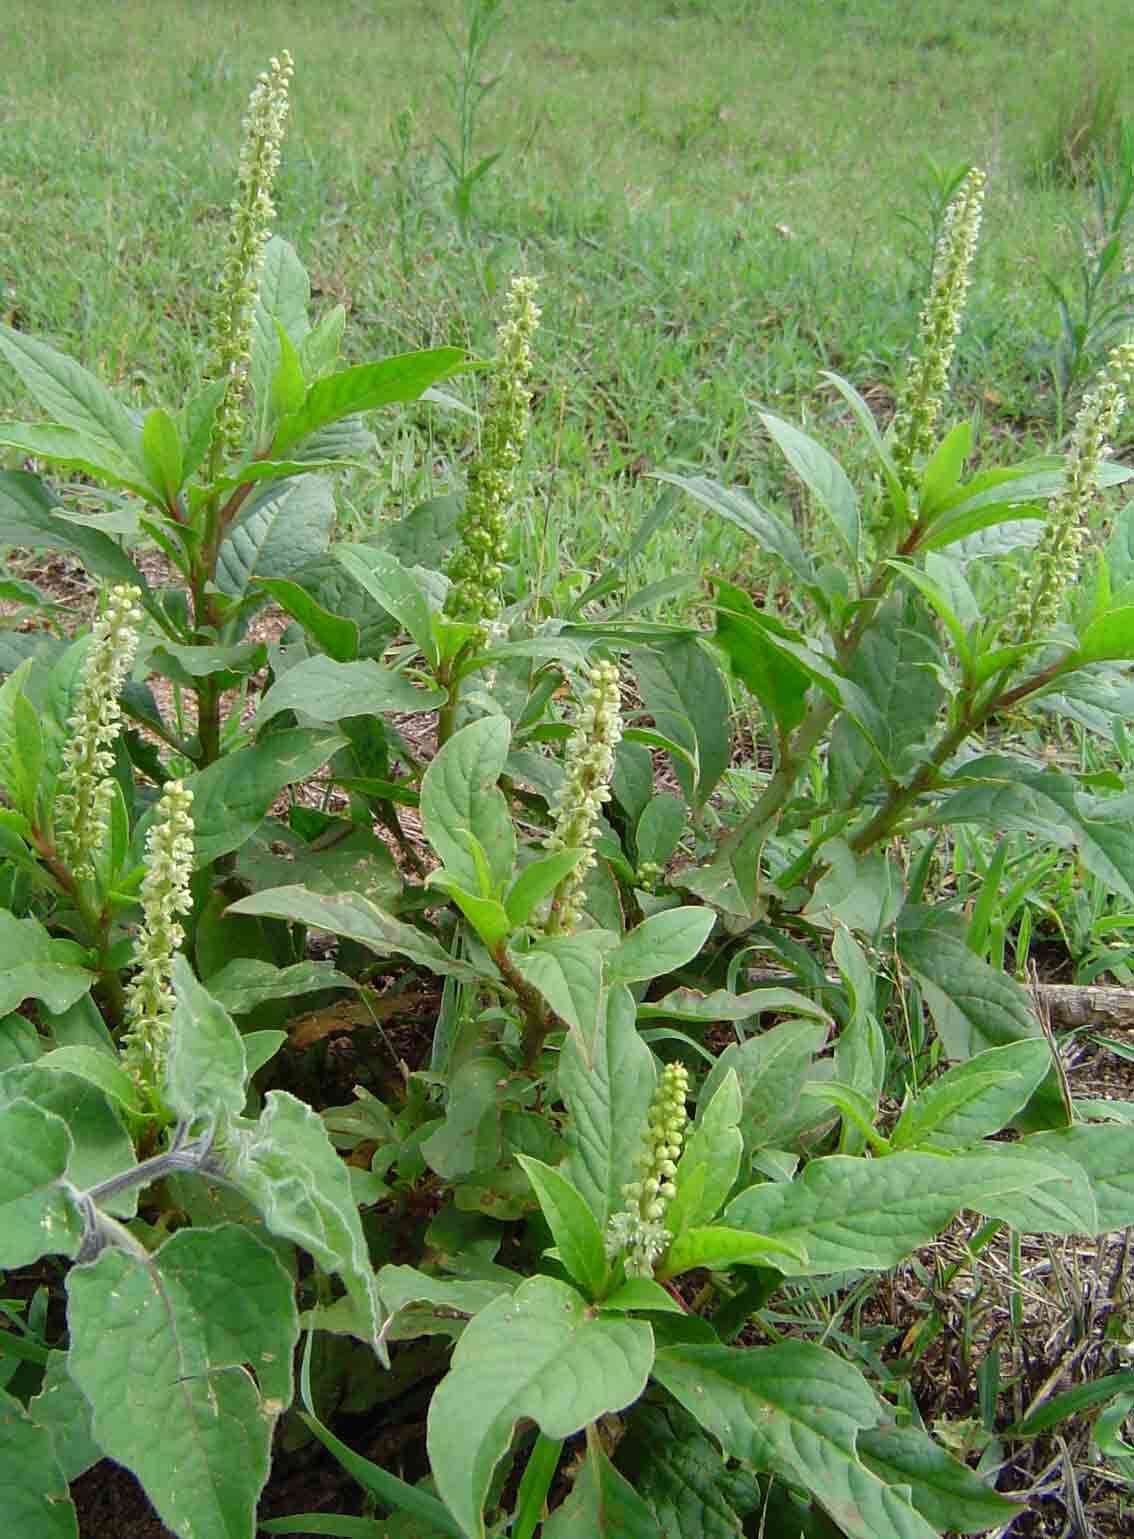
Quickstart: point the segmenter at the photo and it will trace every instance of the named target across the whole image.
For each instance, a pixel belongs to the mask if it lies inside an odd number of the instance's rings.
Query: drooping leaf
[[[13,1533],[23,1539],[79,1539],[77,1516],[55,1448],[51,1430],[35,1422],[17,1399],[0,1388],[0,1508]]]
[[[411,572],[390,552],[371,546],[356,544],[335,546],[333,554],[362,587],[405,628],[432,668],[436,668],[439,661],[436,641],[433,635],[430,610],[424,593]]]
[[[475,982],[480,980],[480,974],[468,964],[449,956],[437,941],[424,932],[386,913],[368,899],[357,893],[345,892],[333,898],[294,884],[252,894],[229,906],[228,912],[268,916],[303,924],[361,942],[381,956],[402,955],[438,974]]]
[[[61,517],[58,511],[60,504],[36,477],[24,471],[0,471],[0,542],[37,549],[74,550],[81,556],[84,565],[91,574],[111,582],[133,584],[141,589],[144,602],[151,602],[148,584],[140,571],[111,536],[96,528],[90,528]]]
[[[1134,1225],[1134,1139],[1129,1128],[1120,1124],[1100,1125],[1077,1124],[1067,1128],[1040,1133],[1022,1140],[1018,1147],[1025,1157],[1053,1158],[1057,1161],[1074,1161],[1086,1174],[1097,1205],[1097,1233],[1110,1233]]]
[[[892,1423],[862,1431],[858,1439],[858,1454],[864,1464],[890,1486],[909,1485],[913,1504],[936,1530],[974,1534],[1007,1524],[1026,1509],[1002,1496],[965,1465],[951,1456],[923,1430],[913,1426],[899,1427]]]
[[[699,953],[715,923],[716,914],[709,908],[685,906],[651,915],[628,934],[605,958],[605,974],[608,984],[622,984],[646,980],[675,971],[693,960]]]
[[[282,1090],[269,1091],[257,1125],[234,1136],[228,1178],[259,1207],[269,1232],[291,1240],[307,1249],[324,1270],[339,1275],[358,1310],[368,1339],[376,1344],[383,1316],[365,1240],[346,1167],[334,1149],[322,1119],[304,1103]]]
[[[472,1320],[455,1347],[451,1368],[434,1394],[429,1411],[427,1441],[431,1467],[442,1498],[470,1539],[484,1539],[483,1509],[494,1469],[507,1450],[515,1425],[523,1416],[534,1420],[549,1438],[567,1438],[605,1413],[620,1410],[635,1401],[644,1390],[653,1356],[653,1333],[645,1322],[592,1314],[580,1294],[557,1280],[536,1276],[523,1283],[514,1294],[491,1303]]]
[[[950,1156],[908,1152],[877,1159],[835,1155],[812,1160],[794,1180],[751,1187],[732,1200],[725,1212],[725,1224],[796,1244],[806,1253],[807,1263],[801,1266],[785,1255],[774,1263],[786,1275],[824,1275],[853,1269],[880,1270],[890,1267],[936,1236],[962,1207],[999,1216],[1006,1199],[1033,1196],[1044,1189],[1073,1196],[1073,1181],[1053,1158],[1018,1158],[1011,1145],[1002,1157],[997,1145],[987,1145],[977,1154]]]
[[[886,1485],[858,1456],[855,1442],[860,1431],[876,1426],[880,1418],[878,1401],[863,1375],[851,1363],[810,1342],[792,1341],[769,1347],[740,1350],[724,1346],[667,1346],[658,1351],[655,1376],[720,1444],[728,1456],[744,1460],[811,1492],[852,1539],[936,1539],[936,1533],[912,1504],[907,1485]]]
[[[652,1055],[636,1030],[633,998],[626,989],[612,989],[589,1046],[573,1033],[565,1043],[560,1056],[559,1089],[569,1112],[567,1174],[585,1197],[601,1228],[623,1202],[622,1186],[632,1179],[634,1158],[642,1146],[646,1118],[656,1081],[656,1069]]]
[[[358,657],[360,638],[358,623],[351,619],[343,617],[326,608],[310,593],[295,580],[284,578],[265,579],[259,578],[256,586],[268,593],[277,605],[300,624],[317,645],[336,662],[351,662]]]
[[[628,1417],[626,1435],[617,1450],[618,1463],[655,1516],[666,1539],[739,1539],[743,1532],[742,1514],[763,1504],[760,1489],[750,1476],[730,1471],[716,1446],[682,1407],[671,1400],[661,1404],[643,1400]]]
[[[750,1231],[731,1229],[719,1223],[685,1229],[677,1236],[658,1268],[657,1275],[663,1281],[700,1267],[723,1272],[736,1265],[763,1265],[780,1269],[783,1258],[796,1265],[807,1266],[807,1252],[801,1244],[763,1236]]]
[[[778,516],[763,508],[742,492],[724,487],[704,477],[680,476],[668,473],[656,473],[657,478],[678,487],[696,500],[754,537],[758,544],[781,558],[806,589],[817,586],[816,573],[794,530]]]
[[[317,722],[334,723],[344,717],[393,711],[410,713],[433,710],[445,700],[445,691],[415,686],[407,677],[370,660],[338,662],[329,657],[315,656],[302,661],[278,678],[261,700],[256,719],[260,726],[282,711],[292,710]]]
[[[107,1454],[134,1471],[162,1519],[177,1532],[203,1539],[251,1539],[256,1501],[267,1478],[273,1425],[291,1397],[291,1357],[299,1334],[291,1279],[268,1247],[240,1225],[224,1225],[215,1230],[181,1230],[152,1255],[107,1247],[92,1264],[72,1268],[67,1280],[71,1337],[69,1371],[93,1409],[94,1437]],[[260,1388],[244,1365],[254,1368]]]
[[[293,998],[330,989],[357,989],[357,981],[337,970],[332,962],[309,960],[281,968],[271,963],[251,958],[235,958],[208,979],[208,992],[224,1009],[234,1015],[245,1015],[267,1001]]]
[[[207,768],[186,778],[185,784],[193,794],[195,864],[202,867],[241,847],[257,828],[282,790],[315,774],[345,743],[339,733],[323,729],[294,728],[261,736],[255,744],[229,752]],[[140,840],[147,826],[144,821],[135,838]]]
[[[500,1058],[479,1054],[460,1064],[451,1078],[445,1118],[440,1127],[422,1143],[422,1154],[433,1170],[447,1180],[454,1180],[480,1170],[490,1169],[498,1163],[502,1152],[500,1118],[500,1082],[507,1079],[507,1067]]]

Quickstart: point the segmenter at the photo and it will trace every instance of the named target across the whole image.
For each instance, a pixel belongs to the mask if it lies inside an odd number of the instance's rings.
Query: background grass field
[[[1121,0],[958,0],[952,7],[867,0],[514,0],[485,67],[503,74],[477,122],[477,152],[505,152],[478,189],[470,239],[459,239],[435,138],[453,138],[453,108],[444,82],[464,20],[459,1],[125,0],[97,8],[78,0],[6,0],[0,187],[5,232],[0,314],[72,351],[138,401],[175,400],[204,364],[209,301],[224,239],[241,115],[253,77],[271,53],[288,46],[298,65],[276,222],[311,267],[318,303],[349,305],[348,350],[354,359],[449,339],[489,347],[501,283],[520,266],[540,275],[545,318],[533,463],[538,557],[551,571],[591,567],[622,547],[658,492],[647,471],[684,463],[783,497],[782,473],[752,425],[756,403],[807,422],[838,450],[845,428],[819,370],[834,367],[885,399],[913,334],[931,247],[925,161],[982,163],[992,172],[984,236],[958,368],[959,409],[977,411],[987,451],[1051,441],[1049,371],[1058,318],[1042,273],[1073,274],[1087,195],[1037,172],[1103,91],[1120,103],[1134,73],[1134,9]],[[391,425],[379,480],[346,489],[343,522],[355,525],[436,485],[468,442],[468,424],[427,412]],[[644,575],[737,560],[731,533],[688,512],[653,544]],[[13,379],[0,377],[0,412],[23,412]]]

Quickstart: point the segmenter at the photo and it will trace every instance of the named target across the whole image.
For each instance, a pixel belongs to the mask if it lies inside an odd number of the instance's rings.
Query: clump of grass
[[[1123,118],[1121,56],[1112,52],[1102,57],[1096,46],[1078,73],[1061,74],[1059,85],[1047,102],[1049,116],[1041,134],[1032,169],[1032,182],[1045,186],[1077,187],[1092,178],[1099,162],[1108,163],[1116,157],[1122,138]]]

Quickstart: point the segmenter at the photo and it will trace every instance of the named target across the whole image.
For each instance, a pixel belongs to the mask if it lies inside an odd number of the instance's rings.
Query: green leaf
[[[183,484],[184,476],[183,450],[176,420],[162,408],[154,408],[145,417],[142,434],[142,450],[149,480],[163,495],[166,505],[174,504]]]
[[[225,1225],[213,1230],[181,1230],[151,1256],[108,1246],[92,1264],[73,1268],[67,1277],[71,1375],[92,1407],[94,1437],[108,1455],[135,1472],[161,1518],[176,1532],[202,1539],[227,1539],[252,1533],[255,1506],[268,1474],[273,1425],[291,1399],[291,1360],[298,1333],[292,1281],[268,1247],[241,1226]],[[245,1367],[254,1365],[260,1388]]]
[[[1076,665],[1107,660],[1126,661],[1134,657],[1134,606],[1126,606],[1111,610],[1095,619],[1082,633],[1073,660]]]
[[[685,1228],[673,1242],[657,1271],[658,1278],[663,1281],[699,1267],[723,1272],[736,1265],[762,1265],[784,1270],[783,1261],[807,1268],[807,1253],[802,1245],[720,1225]]]
[[[72,428],[54,423],[0,423],[0,445],[24,457],[34,457],[63,469],[76,470],[102,484],[129,491],[148,502],[160,502],[158,491],[144,475],[103,444]]]
[[[91,575],[116,583],[129,583],[140,587],[145,602],[152,604],[149,586],[141,572],[108,534],[64,518],[56,511],[60,504],[35,476],[21,471],[0,471],[0,543],[41,549],[77,551]]]
[[[996,1145],[971,1155],[949,1156],[908,1152],[877,1159],[835,1155],[812,1160],[794,1180],[750,1187],[731,1202],[725,1212],[725,1223],[801,1247],[808,1258],[803,1266],[784,1256],[774,1264],[787,1275],[825,1275],[855,1269],[883,1271],[933,1239],[962,1207],[998,1216],[1004,1199],[1046,1192],[1072,1194],[1072,1180],[1054,1159],[1016,1158],[1013,1149],[1004,1157]]]
[[[305,398],[307,386],[299,353],[283,326],[277,319],[275,323],[279,345],[277,361],[271,380],[269,408],[269,420],[275,420],[300,408]]]
[[[593,1299],[601,1294],[608,1270],[602,1232],[587,1202],[570,1180],[557,1169],[526,1155],[520,1154],[516,1157],[532,1184],[563,1264],[572,1278]]]
[[[906,909],[897,928],[898,955],[920,983],[948,1058],[963,1061],[990,1047],[1040,1036],[1040,1029],[1025,988],[972,953],[954,926],[943,916],[927,909]],[[1049,1077],[1033,1098],[1028,1115],[1044,1127],[1067,1121],[1054,1077]]]
[[[1077,1124],[1071,1127],[1037,1134],[1022,1140],[1018,1147],[1024,1156],[1077,1164],[1086,1173],[1097,1208],[1096,1233],[1109,1233],[1128,1228],[1134,1223],[1134,1137],[1127,1126]]]
[[[712,1222],[729,1196],[738,1174],[743,1150],[743,1138],[739,1128],[742,1111],[741,1089],[735,1070],[730,1069],[719,1080],[711,1097],[703,1098],[697,1122],[687,1139],[674,1178],[677,1191],[666,1212],[665,1223],[672,1234],[680,1239],[685,1230]]]
[[[330,989],[357,989],[357,981],[337,970],[332,962],[308,960],[281,969],[270,962],[241,956],[232,960],[208,979],[208,992],[212,998],[233,1015],[247,1014],[268,1001],[293,998]]]
[[[524,952],[509,952],[510,958],[520,975],[540,993],[557,1015],[580,1035],[584,1053],[589,1053],[603,1008],[602,971],[606,932],[584,931],[577,935],[543,937]]]
[[[387,910],[398,906],[402,896],[402,881],[388,847],[368,828],[356,827],[348,832],[345,823],[334,829],[334,843],[306,842],[296,834],[275,823],[269,823],[245,845],[237,860],[237,875],[254,890],[296,884],[333,898],[344,892],[356,892]]]
[[[117,1056],[95,1047],[83,1045],[60,1046],[38,1058],[39,1067],[51,1070],[64,1070],[91,1083],[128,1112],[138,1113],[143,1111],[138,1088],[134,1080],[120,1067]]]
[[[240,848],[257,829],[282,789],[313,776],[345,743],[336,731],[295,728],[263,735],[256,744],[230,752],[204,770],[187,777],[185,784],[193,794],[196,867],[211,865],[218,858]],[[143,820],[135,841],[143,835],[149,820]]]
[[[743,1108],[740,1127],[748,1152],[772,1143],[796,1121],[803,1084],[811,1072],[813,1059],[823,1050],[827,1035],[827,1025],[807,1020],[788,1020],[741,1043],[727,1047],[701,1087],[700,1098],[707,1106],[730,1070],[734,1070],[739,1082]]]
[[[957,489],[962,469],[971,449],[972,435],[971,423],[964,421],[954,426],[937,447],[923,470],[918,502],[920,519],[927,524],[945,504],[946,500]]]
[[[324,1122],[311,1108],[284,1091],[272,1090],[267,1095],[258,1124],[233,1135],[228,1177],[261,1211],[268,1231],[305,1247],[324,1270],[339,1275],[358,1309],[367,1337],[376,1347],[383,1314],[347,1169],[332,1145]]]
[[[40,999],[52,1011],[60,1014],[88,992],[95,977],[83,964],[86,953],[73,941],[52,938],[38,920],[31,917],[20,919],[7,910],[0,910],[0,1015],[6,1014],[30,998]]]
[[[712,910],[704,907],[683,906],[656,914],[646,919],[628,934],[605,958],[605,977],[610,985],[649,980],[677,970],[696,958],[713,928],[717,916]]]
[[[218,554],[215,581],[219,590],[228,597],[243,598],[253,578],[290,577],[327,550],[336,514],[331,482],[325,475],[311,474],[269,484],[249,497],[235,523],[229,528]]]
[[[292,710],[316,722],[333,723],[344,717],[392,712],[420,712],[433,710],[446,699],[445,691],[437,688],[419,688],[403,675],[370,660],[337,662],[328,657],[315,656],[302,661],[278,678],[262,698],[256,717],[256,725],[261,726],[281,711]]]
[[[358,893],[344,892],[334,899],[302,886],[293,884],[250,895],[230,905],[227,912],[268,916],[306,925],[361,943],[381,956],[402,955],[442,976],[452,976],[468,982],[481,982],[481,975],[466,963],[451,958],[435,940],[424,932],[395,918]]]
[[[770,1347],[740,1350],[724,1346],[668,1346],[658,1352],[654,1376],[715,1437],[729,1457],[738,1458],[811,1492],[851,1539],[936,1539],[936,1533],[912,1504],[908,1485],[889,1486],[862,1463],[856,1451],[857,1434],[878,1424],[879,1404],[865,1377],[851,1364],[811,1342],[791,1341]]]
[[[511,933],[513,926],[503,905],[497,898],[472,894],[463,889],[452,875],[441,868],[430,873],[426,885],[442,890],[451,897],[491,953]]]
[[[96,443],[104,455],[124,467],[144,472],[140,431],[127,410],[94,375],[52,347],[6,325],[0,323],[0,349],[40,407],[54,421]]]
[[[781,558],[806,589],[818,586],[817,575],[794,530],[776,515],[763,508],[741,492],[726,488],[704,477],[699,476],[689,477],[657,472],[655,478],[678,487],[704,506],[731,522],[749,534],[763,547]]]
[[[448,1181],[497,1166],[502,1153],[500,1118],[500,1083],[507,1082],[508,1068],[499,1058],[479,1055],[464,1061],[451,1077],[444,1121],[421,1145],[422,1154],[434,1171]]]
[[[624,1280],[616,1289],[601,1300],[600,1307],[604,1310],[627,1312],[640,1311],[685,1314],[684,1306],[665,1288],[651,1278],[631,1277]]]
[[[575,868],[585,852],[580,849],[564,849],[541,855],[524,867],[509,887],[504,899],[504,906],[513,927],[520,927],[526,923],[537,906],[551,895],[565,877]]]
[[[56,1451],[51,1430],[33,1421],[19,1401],[0,1388],[0,1502],[6,1522],[20,1539],[79,1539],[77,1516]]]
[[[78,1190],[85,1190],[134,1167],[134,1146],[116,1109],[101,1089],[84,1077],[61,1068],[43,1067],[43,1058],[33,1063],[15,1066],[0,1074],[0,1107],[23,1098],[64,1120],[73,1142],[67,1166],[67,1178]],[[137,1205],[137,1189],[130,1189],[107,1202],[108,1211],[119,1217],[133,1218]]]
[[[278,427],[271,447],[275,458],[319,429],[349,415],[374,409],[390,404],[417,400],[424,390],[468,365],[468,354],[460,348],[445,347],[433,350],[403,354],[341,371],[316,381],[310,388],[302,408],[284,418]]]
[[[496,785],[507,758],[511,730],[507,717],[491,716],[475,721],[454,734],[433,758],[422,780],[420,811],[424,833],[444,865],[467,891],[480,891],[479,874],[465,834],[472,833],[483,847],[496,893],[501,891],[512,876],[516,845],[514,828],[506,800]]]
[[[893,1150],[916,1148],[947,1150],[962,1148],[1002,1129],[1026,1105],[1052,1067],[1051,1050],[1044,1038],[1022,1040],[983,1052],[952,1068],[922,1091],[903,1111],[890,1139]]]
[[[306,272],[292,245],[278,236],[273,236],[265,247],[253,317],[249,373],[257,408],[257,438],[262,437],[268,426],[273,377],[277,369],[281,345],[277,326],[282,329],[292,344],[300,347],[309,335],[308,308],[310,300],[310,283]]]
[[[639,1005],[637,1018],[641,1021],[659,1019],[677,1020],[693,1024],[728,1021],[749,1022],[763,1013],[802,1015],[826,1022],[830,1019],[823,1007],[795,990],[764,986],[739,996],[723,988],[706,995],[690,988],[679,988],[668,993],[660,1000]]]
[[[857,855],[843,839],[831,838],[823,844],[822,855],[828,868],[816,883],[813,894],[804,911],[806,916],[828,926],[838,923],[871,937],[876,936],[893,924],[903,906],[904,892],[900,868],[881,850]]]
[[[467,1318],[473,1316],[502,1294],[511,1292],[511,1286],[501,1281],[467,1280],[429,1276],[413,1267],[404,1265],[387,1265],[378,1270],[377,1283],[382,1302],[391,1313],[382,1332],[386,1339],[410,1339],[421,1332],[415,1329],[414,1306],[428,1305],[430,1310],[445,1310]],[[426,1319],[435,1318],[431,1313]]]
[[[799,429],[769,412],[759,412],[760,420],[796,473],[814,495],[848,554],[852,570],[857,566],[862,541],[857,494],[841,465],[819,444]]]
[[[435,1533],[461,1539],[462,1531],[439,1501],[428,1492],[412,1486],[387,1470],[355,1453],[330,1432],[316,1417],[301,1411],[300,1418],[360,1486],[375,1497],[383,1506],[406,1512],[431,1527],[406,1533],[405,1539],[432,1539]],[[393,1539],[387,1524],[375,1539]],[[272,1524],[262,1524],[267,1530],[279,1532],[295,1532],[287,1529],[272,1529]]]
[[[1037,1436],[1049,1430],[1070,1417],[1078,1417],[1084,1411],[1106,1402],[1118,1394],[1134,1391],[1134,1372],[1126,1371],[1106,1375],[1098,1379],[1077,1385],[1045,1401],[1037,1408],[1005,1429],[1004,1437],[1020,1438]]]
[[[642,1401],[629,1416],[626,1434],[618,1448],[619,1464],[656,1517],[666,1539],[739,1539],[745,1529],[739,1514],[763,1505],[762,1493],[751,1478],[729,1470],[719,1452],[694,1419],[671,1399],[661,1403]],[[779,1539],[778,1531],[769,1531],[768,1539]],[[751,1487],[752,1497],[746,1500],[745,1484]]]
[[[176,998],[163,1090],[164,1100],[179,1119],[190,1122],[204,1117],[216,1122],[241,1114],[245,1101],[246,1062],[243,1042],[228,1012],[196,978],[183,955],[176,954],[173,963],[173,982]]]
[[[196,688],[198,679],[212,677],[220,689],[235,688],[240,681],[263,668],[267,661],[267,648],[263,643],[249,642],[221,646],[201,645],[182,645],[165,641],[151,651],[148,661],[150,669],[185,687]]]
[[[346,310],[344,305],[338,304],[324,314],[319,321],[302,339],[299,350],[305,377],[312,379],[319,378],[333,367],[338,358],[345,329]]]
[[[542,1539],[665,1539],[651,1511],[630,1483],[617,1472],[597,1441],[588,1447],[586,1460],[576,1477],[570,1494],[549,1518],[542,1530]]]
[[[671,754],[674,770],[686,800],[695,807],[703,807],[727,766],[730,752],[730,703],[719,665],[701,641],[695,637],[681,636],[639,651],[633,660],[646,711],[654,718],[657,728],[686,748],[696,763],[696,774],[681,754]]]
[[[935,1529],[959,1533],[976,1533],[1004,1526],[1027,1509],[999,1494],[964,1464],[953,1458],[923,1430],[914,1426],[900,1427],[890,1424],[861,1431],[858,1440],[858,1454],[865,1466],[890,1486],[909,1485],[914,1506]]]
[[[578,1293],[552,1278],[535,1277],[520,1285],[513,1297],[497,1299],[472,1320],[455,1347],[451,1368],[434,1394],[429,1410],[427,1443],[431,1467],[440,1494],[467,1536],[484,1539],[483,1509],[495,1467],[506,1452],[519,1419],[533,1419],[548,1438],[567,1438],[601,1416],[633,1403],[644,1391],[653,1356],[653,1333],[645,1322],[594,1315]]]
[[[78,1208],[59,1184],[71,1161],[73,1144],[64,1119],[23,1098],[0,1107],[0,1216],[0,1267],[7,1269],[27,1266],[47,1254],[75,1255],[83,1234],[83,1221]]]
[[[432,626],[431,612],[425,595],[413,574],[402,565],[392,553],[372,546],[354,544],[335,546],[333,555],[365,590],[404,627],[432,669],[438,668],[439,656]]]
[[[648,1112],[657,1077],[653,1056],[636,1031],[633,998],[626,989],[612,990],[589,1043],[574,1033],[566,1039],[559,1060],[559,1090],[569,1113],[567,1136],[569,1153],[566,1172],[587,1201],[601,1228],[623,1202],[622,1187],[633,1178],[633,1161],[642,1146]]]
[[[637,822],[634,841],[638,865],[650,863],[663,868],[675,852],[686,827],[686,813],[682,803],[675,797],[665,792],[651,797]]]
[[[264,590],[278,606],[299,623],[316,644],[336,662],[350,662],[358,657],[360,639],[359,626],[354,620],[342,617],[325,608],[300,584],[285,578],[265,579],[260,577],[256,582],[257,587]]]
[[[103,1452],[93,1439],[91,1428],[91,1409],[68,1372],[66,1351],[50,1351],[39,1392],[31,1400],[28,1407],[29,1414],[37,1425],[50,1430],[63,1475],[68,1482],[73,1481],[102,1459]]]

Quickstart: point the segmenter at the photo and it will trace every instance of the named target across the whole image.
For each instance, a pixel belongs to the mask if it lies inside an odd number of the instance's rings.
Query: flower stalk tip
[[[946,211],[936,248],[930,293],[920,316],[919,343],[899,399],[893,427],[893,457],[903,481],[912,485],[915,462],[932,453],[935,427],[948,387],[948,377],[963,313],[979,236],[987,177],[980,168],[972,168]]]
[[[512,279],[503,321],[497,333],[497,362],[492,389],[484,417],[480,451],[470,470],[464,508],[458,523],[459,543],[447,570],[451,585],[444,608],[449,618],[487,630],[502,610],[501,588],[508,545],[507,516],[515,496],[516,476],[530,424],[532,354],[531,346],[541,313],[534,300],[537,284],[531,277],[517,276]]]
[[[681,1063],[671,1063],[664,1068],[648,1113],[642,1147],[635,1159],[636,1178],[622,1187],[625,1207],[609,1219],[606,1240],[608,1257],[622,1256],[627,1276],[651,1277],[658,1260],[664,1255],[673,1238],[663,1222],[668,1205],[677,1194],[674,1182],[687,1124],[688,1072]]]

